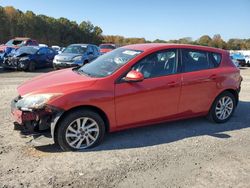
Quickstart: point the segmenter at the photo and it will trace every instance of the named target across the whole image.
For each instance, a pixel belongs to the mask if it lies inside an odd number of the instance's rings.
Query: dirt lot
[[[210,123],[205,119],[201,118],[170,123],[120,132],[108,135],[102,145],[94,149],[84,152],[62,152],[55,146],[45,139],[41,139],[35,142],[30,138],[20,138],[18,132],[13,131],[12,120],[10,114],[10,101],[17,95],[16,91],[16,87],[24,81],[42,73],[6,72],[0,71],[0,117],[1,121],[0,140],[0,187],[250,187],[250,82],[250,68],[245,68],[240,70],[244,79],[240,96],[240,102],[238,107],[230,122],[222,125],[218,125]]]

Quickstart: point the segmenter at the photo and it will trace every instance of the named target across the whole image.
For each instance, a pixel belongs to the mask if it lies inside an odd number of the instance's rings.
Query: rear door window
[[[46,55],[48,51],[47,50],[46,48],[41,48],[38,53],[40,55]]]
[[[88,46],[88,50],[87,50],[89,54],[93,54],[94,52],[92,46]]]
[[[98,48],[94,46],[93,45],[94,53],[97,57],[98,53]]]
[[[202,70],[207,69],[211,68],[210,67],[208,52],[196,50],[190,49],[182,49],[182,58],[183,68],[184,72],[189,72]]]
[[[39,44],[35,41],[33,39],[32,44],[34,46],[38,46]]]
[[[28,46],[32,46],[33,44],[31,40],[27,40],[29,41],[26,41],[26,45]]]
[[[54,54],[54,51],[52,49],[48,48],[48,50],[47,48],[48,54]]]

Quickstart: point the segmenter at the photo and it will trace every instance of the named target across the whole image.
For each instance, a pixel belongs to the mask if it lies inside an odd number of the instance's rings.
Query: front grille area
[[[4,59],[4,66],[16,68],[18,67],[19,58],[13,57],[8,57]]]

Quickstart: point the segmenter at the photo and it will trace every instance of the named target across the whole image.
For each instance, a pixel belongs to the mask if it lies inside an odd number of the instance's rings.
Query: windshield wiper
[[[74,68],[72,70],[77,73],[83,75],[90,76],[88,77],[93,77],[93,75],[89,73],[87,73],[82,70],[78,67]]]

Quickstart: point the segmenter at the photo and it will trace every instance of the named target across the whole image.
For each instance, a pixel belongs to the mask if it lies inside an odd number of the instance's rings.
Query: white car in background
[[[246,64],[249,68],[250,66],[250,55],[246,55],[245,58]]]
[[[44,44],[39,44],[39,47],[48,47],[48,45]]]
[[[56,45],[52,45],[54,46],[51,46],[51,48],[57,51],[57,52],[61,50],[61,47]]]

